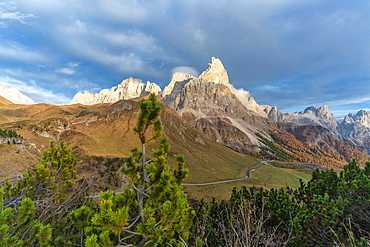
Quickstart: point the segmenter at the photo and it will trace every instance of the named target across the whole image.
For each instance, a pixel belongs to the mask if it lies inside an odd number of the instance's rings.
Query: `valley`
[[[118,171],[124,164],[119,160],[130,155],[130,149],[141,145],[133,130],[137,120],[139,109],[137,102],[149,93],[156,93],[163,106],[160,117],[163,127],[163,137],[167,137],[171,146],[169,164],[175,166],[175,154],[183,154],[186,159],[186,166],[190,171],[189,177],[185,180],[184,190],[194,199],[209,198],[227,199],[233,186],[262,187],[266,188],[299,187],[299,180],[308,181],[313,168],[340,170],[343,165],[355,158],[361,165],[369,160],[366,143],[366,134],[362,139],[354,135],[348,127],[350,123],[365,134],[367,125],[354,124],[366,121],[360,116],[368,116],[364,113],[347,117],[343,123],[338,125],[326,106],[318,108],[310,107],[303,112],[283,114],[275,107],[258,105],[254,99],[242,89],[236,89],[230,84],[226,70],[219,59],[213,57],[206,70],[198,77],[178,73],[174,74],[168,86],[162,90],[155,83],[144,84],[132,78],[127,79],[117,86],[94,95],[88,92],[76,94],[70,105],[26,104],[15,104],[0,96],[0,128],[16,130],[24,139],[24,145],[0,145],[1,163],[14,165],[3,165],[1,177],[18,175],[37,163],[37,158],[41,156],[43,150],[47,149],[51,140],[57,142],[64,140],[79,161],[76,168],[82,178],[88,178],[93,173],[99,174],[100,182],[93,186],[95,192],[109,188],[116,190],[126,183]],[[155,148],[158,144],[151,143],[149,149]],[[341,134],[345,124],[347,135]],[[246,171],[252,175],[246,180]],[[265,159],[275,161],[265,163]],[[224,184],[219,181],[229,181]],[[186,184],[199,184],[191,186]],[[262,168],[261,161],[265,164]]]

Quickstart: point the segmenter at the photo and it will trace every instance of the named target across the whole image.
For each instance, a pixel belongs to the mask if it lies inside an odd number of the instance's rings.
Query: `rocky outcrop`
[[[0,86],[0,96],[1,96],[15,104],[35,104],[35,103],[32,99],[25,95],[21,93],[18,89],[14,88],[9,88],[4,86]]]
[[[162,92],[162,99],[164,103],[168,105],[170,102],[174,101],[176,97],[180,94],[185,84],[194,78],[193,76],[181,73],[174,73],[172,76],[170,83],[166,86]]]
[[[337,128],[343,139],[350,142],[363,147],[366,153],[370,154],[370,112],[365,111],[363,110],[359,110],[356,115],[349,113],[344,119],[341,124]]]
[[[250,97],[244,98],[248,94],[246,91],[236,90],[229,82],[227,73],[220,60],[216,58],[212,58],[211,63],[208,64],[208,68],[198,78],[192,76],[179,73],[174,74],[169,85],[162,91],[162,98],[163,102],[172,108],[191,124],[205,133],[212,139],[237,151],[245,153],[258,153],[260,143],[254,133],[260,133],[265,136],[264,130],[267,126],[256,126],[255,118],[261,118],[258,114],[252,111],[257,104],[252,105],[254,99]],[[251,111],[246,108],[247,104],[251,106]],[[246,102],[241,102],[242,99],[246,99]]]
[[[220,59],[213,57],[212,56],[211,63],[208,64],[208,68],[203,72],[200,74],[199,79],[206,81],[212,82],[216,84],[220,84],[224,85],[229,88],[231,88],[227,72],[224,67]]]
[[[122,82],[118,85],[110,89],[105,89],[96,94],[91,93],[87,91],[83,93],[77,93],[73,98],[70,104],[78,104],[78,103],[86,105],[90,105],[102,103],[112,103],[116,102],[120,100],[129,99],[152,93],[160,94],[161,90],[159,86],[154,83],[147,82],[146,85],[140,82],[136,79],[130,77]]]
[[[302,112],[300,111],[293,113],[285,113],[282,118],[281,122],[290,122],[295,123],[301,125],[308,125],[321,126],[326,128],[331,131],[334,136],[339,139],[340,135],[337,130],[338,124],[335,117],[329,110],[328,105],[324,105],[318,108],[314,106],[308,107]]]
[[[349,146],[334,137],[329,128],[335,130],[337,124],[334,117],[325,106],[319,108],[311,107],[300,113],[296,113],[286,118],[292,122],[288,124],[283,123],[285,116],[275,107],[259,105],[249,93],[242,89],[236,89],[230,84],[226,70],[219,59],[213,58],[208,67],[198,78],[180,73],[174,74],[169,85],[162,92],[163,102],[172,108],[187,121],[207,135],[211,139],[236,151],[254,156],[275,159],[325,164],[329,167],[335,167],[348,161],[348,155],[352,155]],[[355,154],[361,157],[367,156],[360,152]],[[320,125],[326,124],[325,128]],[[300,124],[291,123],[295,121]]]

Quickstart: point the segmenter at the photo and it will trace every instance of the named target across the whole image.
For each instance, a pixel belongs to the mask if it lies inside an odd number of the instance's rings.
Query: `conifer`
[[[159,147],[151,152],[151,158],[147,154],[146,146],[149,142],[159,139],[162,134],[162,127],[159,117],[162,106],[157,100],[155,95],[151,94],[148,99],[143,99],[139,102],[140,110],[139,117],[134,130],[138,135],[141,143],[141,151],[137,148],[131,149],[131,155],[125,159],[126,166],[122,171],[127,177],[130,182],[130,187],[124,189],[122,194],[116,194],[112,192],[103,192],[100,196],[99,212],[95,213],[91,219],[92,226],[87,228],[88,237],[85,242],[86,246],[118,245],[137,246],[163,246],[167,244],[171,246],[185,246],[188,238],[194,212],[190,210],[186,195],[182,189],[182,182],[187,176],[188,170],[184,168],[185,158],[181,155],[177,156],[177,169],[173,170],[167,165],[170,146],[167,139],[161,139]]]

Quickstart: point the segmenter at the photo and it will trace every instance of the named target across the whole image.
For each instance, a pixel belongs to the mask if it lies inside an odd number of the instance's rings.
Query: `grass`
[[[233,187],[241,188],[242,186],[251,187],[263,187],[267,189],[276,188],[287,187],[295,188],[299,187],[299,179],[302,179],[305,183],[311,179],[311,170],[306,168],[302,168],[294,166],[290,166],[289,168],[283,168],[277,167],[271,164],[266,165],[253,171],[251,171],[249,179],[241,181],[226,183],[212,185],[196,186],[184,186],[184,190],[187,192],[190,197],[199,200],[203,197],[206,201],[210,201],[213,196],[217,199],[229,199],[231,192]],[[243,176],[238,177],[242,178]]]
[[[35,143],[35,151],[41,150],[36,154],[41,155],[41,151],[48,148],[51,139],[39,136],[27,126],[49,126],[53,119],[61,119],[61,124],[68,121],[71,129],[62,133],[61,137],[75,154],[82,156],[123,157],[130,155],[130,149],[141,146],[137,136],[132,130],[136,123],[138,106],[131,101],[123,101],[113,105],[105,104],[94,106],[82,106],[78,105],[68,106],[52,106],[43,104],[28,106],[16,105],[6,106],[0,106],[0,127],[6,127],[22,125],[22,129],[16,130],[28,141]],[[240,178],[244,178],[246,170],[261,165],[261,160],[250,157],[236,152],[211,140],[200,131],[191,126],[168,107],[163,107],[161,115],[161,119],[164,129],[164,137],[168,138],[171,146],[169,158],[169,165],[174,168],[176,164],[175,159],[175,154],[184,154],[186,161],[186,167],[190,172],[188,177],[184,182],[189,183],[203,183]],[[276,167],[269,165],[251,172],[251,178],[244,181],[205,186],[189,186],[184,188],[190,197],[197,199],[215,197],[219,199],[228,199],[233,187],[250,186],[273,188],[288,186],[297,188],[299,177],[306,181],[310,178],[310,173],[301,168],[293,167]],[[0,159],[6,159],[25,156],[21,150],[19,154],[3,149]],[[82,122],[97,116],[100,121]],[[148,152],[155,147],[159,143],[154,143],[148,146]],[[56,134],[57,125],[49,132]],[[26,163],[30,163],[30,156]]]

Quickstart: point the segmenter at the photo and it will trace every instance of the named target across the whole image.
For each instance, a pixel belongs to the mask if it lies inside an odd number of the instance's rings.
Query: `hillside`
[[[132,130],[135,124],[139,108],[137,104],[138,99],[120,101],[113,104],[101,104],[90,106],[86,106],[78,104],[73,105],[57,106],[44,104],[28,105],[0,105],[0,128],[7,129],[16,129],[19,134],[24,137],[26,143],[21,150],[18,146],[10,145],[7,157],[12,157],[11,163],[16,163],[18,168],[15,173],[19,174],[36,162],[29,162],[31,159],[35,161],[41,154],[42,150],[47,149],[51,140],[57,141],[64,140],[79,160],[78,171],[82,177],[87,177],[95,172],[104,178],[101,183],[96,189],[112,186],[116,183],[108,183],[109,175],[104,169],[117,169],[121,166],[120,159],[129,155],[132,148],[139,145],[139,141],[136,135]],[[160,116],[164,129],[164,136],[168,138],[171,145],[170,164],[174,164],[174,156],[179,153],[184,154],[187,161],[186,166],[191,171],[186,183],[201,183],[245,177],[245,170],[260,165],[260,160],[236,152],[214,141],[183,119],[174,111],[164,105]],[[218,186],[208,186],[216,189],[208,194],[217,196],[217,187],[225,188],[225,198],[229,193],[230,189],[234,186],[248,185],[248,181]],[[204,197],[208,193],[202,188],[193,187],[185,189],[196,198]],[[15,171],[8,166],[9,170],[4,167],[3,171],[7,176]],[[309,175],[301,172],[300,178],[308,179]],[[255,183],[249,185],[263,186],[265,182]],[[120,177],[115,172],[114,179]],[[25,153],[30,153],[29,157],[25,157]],[[18,157],[22,157],[28,161],[23,161]],[[5,146],[1,146],[4,154]],[[3,156],[3,160],[10,159]]]
[[[8,105],[9,104],[14,104],[12,102],[1,96],[0,97],[0,104]]]

